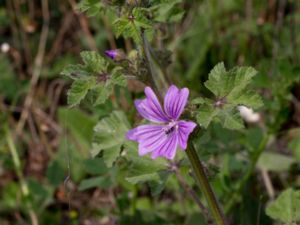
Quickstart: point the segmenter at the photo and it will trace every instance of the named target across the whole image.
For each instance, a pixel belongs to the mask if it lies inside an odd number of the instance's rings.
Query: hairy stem
[[[213,192],[208,180],[201,162],[200,161],[191,141],[190,141],[187,149],[186,152],[193,169],[195,177],[199,185],[200,189],[205,197],[207,201],[209,209],[210,209],[211,215],[217,225],[224,225],[228,224],[226,223],[224,215]]]

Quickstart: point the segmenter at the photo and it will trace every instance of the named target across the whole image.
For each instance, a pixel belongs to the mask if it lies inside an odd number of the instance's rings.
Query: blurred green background
[[[111,114],[112,109],[123,109],[132,120],[135,111],[132,106],[132,99],[141,95],[143,84],[129,80],[128,89],[118,87],[107,103],[94,107],[84,101],[78,108],[67,108],[66,93],[71,81],[59,74],[66,65],[80,62],[80,51],[93,50],[103,54],[106,49],[122,48],[127,53],[135,48],[132,39],[114,38],[111,26],[113,16],[109,13],[102,13],[92,16],[94,8],[90,8],[87,13],[78,12],[76,0],[0,0],[0,6],[0,221],[0,225],[21,224],[79,224],[88,225],[121,224],[177,224],[196,225],[205,223],[197,207],[184,191],[173,176],[166,181],[166,188],[158,195],[151,195],[151,187],[146,184],[132,185],[124,179],[127,169],[125,160],[108,169],[101,158],[90,158],[90,152],[94,127],[97,121]],[[212,175],[211,180],[229,219],[230,224],[249,225],[281,224],[282,217],[266,215],[265,208],[280,192],[289,188],[300,189],[300,2],[296,0],[205,0],[173,1],[172,10],[178,10],[180,17],[170,16],[168,6],[172,5],[168,0],[159,11],[163,23],[157,24],[155,38],[151,44],[157,48],[166,48],[173,52],[172,63],[167,70],[169,79],[177,85],[190,87],[192,96],[209,95],[203,84],[213,66],[222,60],[229,69],[238,65],[253,66],[259,73],[253,85],[263,97],[265,106],[260,111],[261,121],[257,124],[248,124],[246,130],[235,132],[225,130],[216,124],[210,127],[199,143],[204,150],[200,152],[202,159],[218,173]],[[269,137],[266,144],[262,140],[266,131]],[[295,217],[300,219],[298,204]],[[186,176],[187,182],[193,184],[191,177]],[[188,174],[188,170],[182,170],[183,174]],[[88,0],[91,4],[96,1]]]

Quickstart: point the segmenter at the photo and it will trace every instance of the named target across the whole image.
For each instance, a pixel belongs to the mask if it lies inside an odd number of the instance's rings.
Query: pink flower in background
[[[190,121],[178,120],[186,105],[189,94],[188,88],[178,89],[175,85],[171,85],[167,92],[164,99],[164,107],[162,108],[154,92],[150,87],[146,87],[144,93],[145,91],[146,98],[142,100],[136,100],[135,105],[140,115],[144,118],[156,124],[141,125],[127,132],[127,137],[128,139],[139,143],[139,155],[142,156],[151,152],[151,157],[154,159],[158,157],[164,157],[168,159],[174,159],[178,145],[179,145],[182,150],[186,150],[189,135],[194,129],[196,127],[196,123]]]

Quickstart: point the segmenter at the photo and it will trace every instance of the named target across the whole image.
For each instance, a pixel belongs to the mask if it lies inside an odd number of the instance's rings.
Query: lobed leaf
[[[139,8],[134,8],[132,12],[132,19],[129,18],[129,16],[125,16],[117,19],[113,24],[113,29],[117,37],[121,36],[121,35],[125,38],[133,38],[136,43],[141,43],[141,29],[145,29],[148,31],[152,29],[151,22],[147,19],[145,15],[143,14],[146,12]]]
[[[248,89],[248,87],[256,73],[255,69],[248,67],[238,67],[228,71],[227,72],[223,63],[218,63],[209,74],[208,80],[205,82],[205,86],[214,94],[214,100],[203,98],[197,98],[192,101],[192,104],[200,105],[197,116],[198,123],[206,129],[212,121],[218,121],[226,128],[236,130],[244,128],[244,125],[237,110],[237,106],[244,105],[255,109],[262,106],[262,101],[260,96],[256,93]]]
[[[104,161],[109,168],[110,168],[119,155],[122,147],[125,141],[125,135],[129,128],[130,127],[125,114],[121,111],[113,111],[109,117],[104,118],[98,122],[94,129],[95,132],[92,153],[93,158],[103,150],[103,157]]]
[[[109,64],[101,55],[96,52],[92,51],[84,51],[80,54],[84,64],[71,65],[67,66],[62,72],[61,74],[69,77],[74,80],[73,84],[68,92],[68,105],[73,106],[78,105],[87,95],[90,91],[93,95],[94,105],[102,104],[108,99],[112,92],[115,85],[126,86],[127,82],[125,77],[122,73],[122,67],[115,67],[112,69],[109,68]]]
[[[72,107],[79,104],[85,97],[90,89],[94,87],[96,84],[96,83],[95,79],[83,79],[81,80],[75,80],[68,91],[67,96],[68,94],[67,100],[69,105]]]
[[[85,65],[85,67],[88,71],[93,72],[97,74],[101,72],[107,71],[108,64],[104,58],[101,55],[94,51],[84,51],[80,53],[80,55]]]

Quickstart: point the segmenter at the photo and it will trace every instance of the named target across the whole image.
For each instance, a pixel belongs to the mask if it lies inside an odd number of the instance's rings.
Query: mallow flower
[[[196,123],[179,119],[187,103],[189,92],[188,88],[178,89],[175,85],[169,86],[169,88],[164,98],[164,104],[162,108],[158,98],[150,87],[146,87],[144,91],[147,98],[140,100],[135,100],[135,106],[141,116],[146,119],[152,122],[151,124],[141,125],[127,132],[127,139],[138,142],[139,144],[139,155],[142,156],[151,152],[151,157],[154,159],[158,157],[164,157],[168,159],[174,159],[178,146],[184,151],[187,147],[188,137],[196,126]]]

